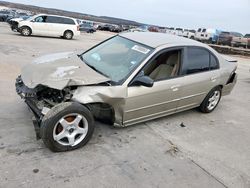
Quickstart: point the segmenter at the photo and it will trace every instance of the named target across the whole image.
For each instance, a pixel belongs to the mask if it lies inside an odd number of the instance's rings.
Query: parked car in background
[[[183,37],[191,39],[194,39],[195,33],[197,31],[193,30],[184,29],[183,33]]]
[[[148,29],[149,32],[159,32],[160,31],[158,27],[154,26],[149,26]]]
[[[176,28],[173,32],[172,34],[179,36],[183,36],[183,31],[185,31],[181,28]]]
[[[78,29],[82,32],[92,33],[96,32],[96,29],[90,24],[88,23],[84,23],[79,26],[80,28]]]
[[[220,30],[211,28],[210,28],[206,29],[206,30],[203,37],[201,37],[201,40],[205,42],[207,42],[211,44],[213,44],[217,43],[217,42],[219,35],[221,32]]]
[[[231,46],[231,44],[233,37],[242,37],[244,36],[240,33],[236,32],[229,32],[223,31],[225,32],[221,32],[218,38],[217,44],[222,45],[226,45]]]
[[[128,32],[148,32],[149,30],[148,31],[148,26],[144,25],[139,27],[133,28],[128,30]]]
[[[196,32],[194,38],[196,39],[194,40],[201,41],[203,36],[204,36],[206,29],[207,28],[199,28]]]
[[[76,19],[75,19],[68,17],[53,15],[41,14],[28,18],[27,20],[17,21],[16,22],[17,31],[21,33],[24,36],[36,35],[45,36],[55,36],[62,37],[69,40],[76,36],[80,36],[79,26]]]
[[[192,40],[162,33],[142,32],[126,32],[113,37],[86,51],[81,54],[71,53],[61,53],[42,57],[27,65],[22,69],[21,74],[16,80],[16,92],[27,104],[34,114],[34,122],[38,138],[42,138],[45,145],[53,151],[68,151],[82,147],[89,141],[94,131],[95,123],[94,119],[105,121],[117,127],[124,127],[198,107],[202,113],[210,113],[217,107],[222,96],[230,94],[237,80],[236,70],[237,62],[227,60],[214,50],[205,44]]]
[[[122,31],[126,31],[130,29],[130,26],[128,25],[122,25]]]
[[[10,11],[5,10],[1,10],[3,11],[0,11],[0,22],[6,22],[6,21],[8,18],[13,16]]]
[[[171,27],[167,29],[166,32],[168,34],[174,34],[174,32],[175,28],[173,27]]]
[[[103,24],[105,25],[100,25],[98,26],[98,30],[105,31],[111,31],[112,29],[112,25],[110,24]]]
[[[158,27],[158,31],[162,33],[166,33],[166,32],[168,28],[164,27]]]
[[[241,47],[250,48],[250,34],[247,34],[243,37],[233,37],[232,40],[231,45],[234,47]]]
[[[110,29],[111,32],[114,32],[119,33],[123,31],[123,30],[122,26],[118,25],[112,25]]]

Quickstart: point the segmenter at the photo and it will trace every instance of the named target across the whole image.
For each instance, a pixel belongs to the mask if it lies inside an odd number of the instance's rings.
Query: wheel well
[[[66,32],[71,32],[74,36],[74,34],[72,30],[68,30],[64,31],[64,36]]]
[[[90,111],[93,115],[95,119],[99,120],[105,123],[112,124],[113,126],[115,119],[115,111],[112,105],[105,103],[92,103],[88,104],[85,104],[85,105]]]
[[[20,29],[25,28],[25,27],[30,29],[30,30],[32,34],[32,30],[31,27],[30,27],[26,25],[23,26],[22,25]]]
[[[223,89],[223,85],[218,85],[218,88],[219,86],[222,90]]]

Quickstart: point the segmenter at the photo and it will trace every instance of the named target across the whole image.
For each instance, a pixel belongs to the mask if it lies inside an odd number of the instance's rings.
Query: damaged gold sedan
[[[23,68],[21,74],[16,81],[16,91],[25,101],[34,114],[33,120],[38,138],[42,138],[46,146],[53,151],[66,151],[76,149],[86,144],[92,136],[95,124],[94,119],[100,120],[118,127],[123,127],[160,117],[197,107],[203,112],[208,113],[213,111],[219,103],[221,96],[229,94],[235,85],[237,78],[236,72],[237,65],[235,61],[225,59],[215,51],[206,45],[195,41],[171,35],[155,33],[134,33],[120,34],[103,42],[81,54],[69,53],[62,53],[44,56]]]

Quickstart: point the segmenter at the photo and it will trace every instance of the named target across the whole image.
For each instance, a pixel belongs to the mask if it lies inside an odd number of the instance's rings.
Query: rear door
[[[217,58],[208,50],[204,48],[198,47],[186,47],[184,51],[184,59],[181,71],[181,74],[184,78],[180,88],[180,101],[178,104],[177,111],[181,111],[187,109],[199,106],[210,91],[214,87],[219,85],[220,82],[219,65]]]
[[[52,36],[57,36],[56,30],[57,32],[58,28],[59,26],[60,28],[59,22],[59,20],[60,22],[59,17],[55,16],[47,16],[46,21],[48,28],[48,34]]]

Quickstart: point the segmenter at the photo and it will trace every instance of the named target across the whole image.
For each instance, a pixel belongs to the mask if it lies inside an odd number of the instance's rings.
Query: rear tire
[[[85,145],[91,138],[94,131],[94,119],[90,111],[84,106],[78,103],[65,102],[67,103],[62,103],[52,108],[44,117],[41,124],[41,137],[44,143],[51,151],[58,152],[62,152],[77,149]]]
[[[66,32],[65,30],[63,37],[65,38],[63,39],[71,40],[73,37],[73,32],[68,30]]]
[[[199,108],[201,112],[205,113],[209,113],[213,111],[216,108],[220,101],[221,97],[222,90],[220,86],[218,86],[216,87],[210,91],[206,97],[201,104]]]
[[[30,28],[26,26],[22,27],[21,27],[20,31],[21,35],[26,36],[30,36],[32,32],[31,28]]]

